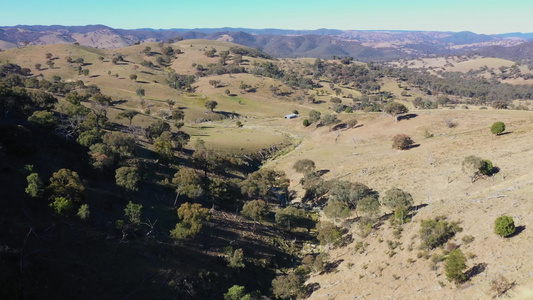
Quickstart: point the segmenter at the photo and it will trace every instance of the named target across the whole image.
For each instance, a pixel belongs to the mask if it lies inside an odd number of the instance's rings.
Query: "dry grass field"
[[[330,251],[331,261],[341,261],[335,272],[312,276],[308,282],[318,282],[321,288],[312,295],[310,299],[352,299],[361,297],[372,299],[490,299],[490,280],[499,274],[516,283],[517,289],[509,294],[518,297],[520,289],[532,287],[533,254],[531,250],[533,218],[533,204],[530,200],[533,189],[533,174],[530,170],[533,160],[533,116],[530,112],[510,111],[479,111],[433,110],[429,111],[415,111],[418,117],[394,123],[394,118],[378,113],[358,117],[362,127],[341,132],[329,132],[326,127],[307,132],[303,143],[294,152],[270,164],[289,173],[293,185],[297,185],[301,175],[295,173],[291,166],[298,159],[307,158],[315,161],[318,169],[330,170],[325,177],[361,182],[376,190],[381,194],[391,187],[397,187],[412,194],[416,205],[421,206],[409,224],[405,224],[397,254],[389,257],[390,250],[384,241],[395,240],[387,220],[366,238],[360,237],[358,227],[350,221],[345,224],[355,240],[347,246]],[[451,241],[461,246],[464,253],[472,253],[474,257],[467,261],[468,268],[485,263],[486,268],[463,285],[456,286],[445,279],[443,262],[436,271],[430,269],[430,260],[417,257],[420,241],[418,234],[421,220],[441,215],[460,223],[464,230]],[[501,171],[493,177],[479,180],[474,183],[461,170],[461,162],[467,155],[476,155],[492,161]],[[494,220],[501,215],[513,215],[517,226],[523,226],[524,230],[513,238],[505,239],[494,234]],[[412,137],[418,146],[407,151],[391,150],[391,137],[398,133],[404,133]],[[490,133],[490,125],[497,120],[507,123],[507,135],[495,136]],[[361,254],[353,249],[358,241],[369,244]],[[461,240],[466,235],[474,236],[474,242],[467,244]],[[448,118],[458,125],[450,129],[444,124]],[[435,135],[430,138],[423,138],[426,130]],[[430,252],[440,254],[442,250]]]
[[[218,59],[205,57],[204,51],[213,47],[222,52],[234,44],[220,41],[188,40],[171,45],[184,52],[168,68],[149,69],[140,65],[143,60],[155,62],[155,58],[140,53],[147,45],[157,52],[160,48],[155,42],[113,50],[103,50],[70,45],[33,46],[0,52],[0,62],[9,61],[31,69],[34,75],[42,74],[48,81],[55,76],[97,85],[117,103],[109,108],[108,115],[112,121],[126,125],[128,120],[116,120],[117,113],[125,109],[135,109],[143,114],[134,118],[134,124],[146,127],[157,120],[160,112],[168,110],[165,99],[173,99],[185,112],[185,125],[183,130],[191,135],[190,149],[197,139],[202,139],[213,149],[231,152],[252,152],[275,145],[281,148],[294,146],[291,152],[267,163],[267,167],[285,171],[297,193],[297,201],[304,195],[299,183],[301,176],[292,169],[293,162],[304,158],[313,160],[319,170],[327,170],[324,179],[336,178],[363,183],[382,194],[393,186],[411,193],[418,209],[412,217],[412,221],[404,225],[398,247],[392,252],[385,241],[397,240],[388,221],[383,222],[367,237],[360,236],[355,216],[343,224],[354,239],[346,246],[335,249],[326,249],[338,266],[334,271],[313,275],[307,283],[318,283],[321,287],[311,295],[312,299],[491,299],[491,280],[501,274],[516,285],[508,295],[520,299],[530,299],[528,291],[533,288],[533,203],[530,198],[533,191],[533,113],[525,111],[480,110],[471,106],[470,110],[446,109],[410,111],[416,117],[395,122],[393,117],[380,113],[341,113],[339,119],[357,118],[359,126],[353,129],[331,131],[326,127],[303,127],[302,120],[311,109],[332,113],[329,100],[334,94],[328,83],[323,82],[324,95],[315,97],[321,104],[309,104],[301,90],[286,98],[271,96],[270,86],[285,86],[278,80],[246,74],[219,75],[199,78],[194,94],[174,90],[165,84],[166,73],[171,69],[180,74],[195,74],[194,64],[216,63]],[[420,241],[418,234],[421,220],[445,215],[450,221],[458,221],[464,230],[452,239],[470,257],[467,262],[468,268],[485,266],[461,286],[448,282],[444,273],[444,263],[439,263],[437,269],[430,269],[431,260],[418,256]],[[484,58],[450,64],[445,58],[415,60],[410,66],[442,68],[452,71],[466,72],[486,65],[490,67],[511,66],[512,62],[498,59]],[[470,154],[491,160],[500,172],[472,183],[461,167],[462,160]],[[505,240],[494,233],[494,220],[501,215],[512,215],[521,232]],[[403,151],[391,149],[392,137],[400,132],[413,138],[416,147]],[[74,65],[66,62],[66,56],[84,59],[89,76],[78,75]],[[507,127],[505,134],[494,136],[489,129],[495,121],[503,121]],[[312,64],[314,59],[285,60],[286,68],[297,68],[304,64]],[[382,88],[398,96],[402,91],[394,81],[385,81]],[[48,51],[56,57],[54,68],[48,68],[44,55]],[[213,114],[203,106],[207,100],[215,100],[219,103]],[[110,59],[116,51],[125,56],[126,61],[113,64]],[[303,117],[288,121],[282,117],[297,109]],[[256,88],[256,92],[241,92],[239,86],[242,81]],[[236,113],[238,118],[220,118],[205,122],[198,120]],[[412,109],[410,102],[418,95],[416,91],[409,91],[412,96],[400,101]],[[366,245],[361,252],[354,249],[359,241]],[[139,86],[146,90],[142,99],[136,93]],[[360,93],[343,86],[343,94]],[[475,237],[471,243],[464,242],[462,238],[469,235]],[[210,80],[220,80],[220,87],[214,88]],[[42,63],[42,71],[34,70],[35,63]],[[132,73],[138,76],[136,82],[128,78]],[[442,249],[435,249],[430,254],[442,254]],[[256,59],[246,58],[251,66]],[[446,126],[451,120],[456,126]],[[234,96],[226,95],[227,88]],[[236,126],[238,120],[244,127]]]
[[[191,135],[191,148],[197,138],[205,140],[209,147],[228,150],[240,150],[252,152],[275,145],[288,144],[288,136],[266,129],[261,132],[262,139],[254,139],[255,134],[247,127],[268,118],[278,120],[295,109],[306,115],[311,108],[301,102],[271,98],[270,85],[283,86],[281,82],[274,79],[257,77],[251,74],[238,74],[203,77],[193,84],[197,87],[195,93],[184,93],[171,88],[165,83],[166,73],[171,69],[180,74],[194,74],[196,71],[191,62],[207,64],[217,62],[218,58],[209,58],[204,55],[204,50],[214,47],[219,51],[224,51],[234,44],[216,41],[198,40],[188,40],[171,45],[175,49],[183,51],[168,69],[150,69],[139,64],[144,60],[155,62],[155,55],[147,56],[140,52],[148,45],[155,54],[160,49],[157,43],[149,43],[113,50],[104,50],[65,44],[41,46],[33,46],[9,50],[0,53],[0,61],[15,63],[31,69],[34,75],[42,74],[46,80],[52,80],[52,76],[58,76],[66,80],[83,80],[86,85],[94,84],[100,87],[103,93],[112,97],[118,103],[108,108],[108,116],[112,121],[127,125],[128,120],[115,120],[118,113],[125,109],[133,109],[142,113],[133,119],[133,124],[145,127],[156,121],[161,112],[168,112],[169,108],[164,100],[171,99],[176,102],[176,106],[185,110],[185,131]],[[77,64],[65,61],[69,56],[75,59],[81,57],[85,59],[83,69],[89,69],[89,76],[79,75],[76,70]],[[219,114],[229,115],[234,113],[238,114],[238,118],[197,124],[198,120],[211,118],[220,119]],[[238,88],[242,81],[256,88],[256,92],[244,93]],[[218,104],[214,113],[209,112],[204,105],[207,100],[216,100]],[[126,61],[113,64],[110,60],[116,52],[122,54]],[[49,68],[46,64],[45,53],[53,53],[54,68]],[[145,89],[145,96],[141,98],[135,94],[138,87]],[[220,87],[214,88],[209,84],[209,80],[220,80]],[[243,122],[244,127],[237,130],[236,120]],[[128,78],[132,73],[138,76],[136,82]],[[245,57],[249,64],[259,59]],[[319,109],[328,109],[326,104],[315,106]],[[224,93],[227,88],[234,96],[228,96]],[[40,70],[34,69],[37,63],[42,65]],[[98,60],[101,55],[105,60]]]

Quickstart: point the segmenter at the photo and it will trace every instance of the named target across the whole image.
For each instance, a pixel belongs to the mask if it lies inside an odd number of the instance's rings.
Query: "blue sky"
[[[205,28],[228,27],[297,29],[316,29],[320,28],[366,30],[427,30],[450,31],[471,31],[480,33],[533,32],[533,1],[529,0],[389,0],[271,0],[267,1],[257,0],[227,0],[223,1],[205,0],[178,1],[174,0],[131,0],[127,1],[99,0],[16,0],[2,2],[1,9],[0,26],[29,25],[78,25],[101,24],[116,28],[132,29],[139,28]]]

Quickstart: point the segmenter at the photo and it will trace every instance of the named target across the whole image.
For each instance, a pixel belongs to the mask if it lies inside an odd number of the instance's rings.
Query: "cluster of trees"
[[[312,206],[325,202],[324,213],[335,221],[346,218],[350,215],[349,210],[353,211],[357,214],[358,212],[371,219],[378,215],[383,205],[394,211],[400,221],[404,222],[407,217],[407,212],[413,204],[412,196],[408,193],[402,190],[396,188],[392,188],[386,191],[382,197],[375,191],[362,183],[334,179],[327,181],[323,180],[315,168],[314,162],[308,159],[304,159],[296,162],[293,167],[295,170],[303,175],[301,183],[305,191],[304,200],[308,202]]]
[[[271,59],[275,58],[263,52],[259,49],[250,48],[246,48],[237,46],[234,46],[229,48],[229,52],[230,52],[235,55],[246,56],[257,58]]]
[[[333,83],[346,86],[350,86],[364,94],[375,94],[380,92],[381,88],[379,81],[384,75],[384,73],[378,65],[372,64],[367,65],[359,64],[339,64],[335,62],[328,62],[320,59],[316,59],[313,66],[309,66],[312,68],[313,79],[318,79],[323,76],[325,76]]]
[[[166,83],[171,87],[181,91],[192,92],[196,89],[191,85],[196,81],[196,77],[193,75],[184,75],[178,74],[174,72],[168,72],[167,74]]]
[[[58,216],[62,216],[73,211],[78,205],[77,215],[82,219],[87,219],[90,214],[89,205],[82,203],[86,200],[85,187],[77,172],[64,168],[54,172],[49,180],[49,184],[45,186],[40,174],[33,171],[33,165],[27,165],[25,171],[30,173],[26,178],[27,184],[25,191],[30,197],[43,201],[48,200],[48,204]]]
[[[415,87],[425,92],[429,95],[436,95],[443,94],[462,97],[471,99],[476,103],[488,103],[496,101],[501,101],[508,102],[517,99],[533,99],[533,88],[529,85],[514,85],[502,83],[494,79],[489,80],[480,75],[458,72],[443,72],[438,75],[432,75],[429,71],[409,68],[385,68],[384,74],[396,78],[400,81],[407,82],[410,86]]]

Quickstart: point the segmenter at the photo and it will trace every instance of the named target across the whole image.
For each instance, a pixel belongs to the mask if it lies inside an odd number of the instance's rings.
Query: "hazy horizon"
[[[318,28],[294,28],[289,29],[287,28],[267,27],[259,28],[238,26],[240,27],[221,26],[219,27],[180,27],[164,28],[146,27],[130,28],[116,27],[105,24],[98,24],[75,24],[71,25],[57,24],[27,24],[5,25],[0,24],[0,27],[38,26],[54,26],[73,27],[96,26],[105,26],[113,29],[128,30],[153,30],[157,31],[162,30],[203,30],[226,29],[239,29],[262,30],[271,30],[294,31],[305,31],[328,30],[353,31],[374,32],[382,31],[385,32],[452,32],[456,33],[461,32],[472,32],[476,34],[494,35],[503,34],[509,34],[513,33],[526,34],[533,33],[533,31],[513,31],[497,33],[480,33],[467,30],[459,30],[455,31],[449,30],[421,30],[415,29],[411,30],[407,29],[350,29],[328,28],[324,27]]]
[[[285,1],[277,0],[249,2],[241,0],[226,2],[207,0],[200,2],[168,3],[168,1],[154,0],[149,3],[142,1],[109,1],[97,0],[90,2],[55,0],[46,1],[28,0],[26,1],[12,1],[4,4],[4,11],[15,12],[4,15],[1,26],[10,26],[34,24],[43,25],[82,26],[86,24],[102,24],[114,28],[129,29],[150,28],[154,29],[197,28],[219,28],[223,27],[261,29],[311,30],[323,28],[345,30],[426,31],[448,31],[452,32],[469,31],[480,34],[496,34],[518,32],[526,33],[533,32],[533,24],[530,20],[530,12],[533,8],[533,2],[521,0],[501,1],[452,0],[438,4],[432,1],[410,0],[399,2],[391,0],[358,1],[335,0],[326,2],[313,0],[305,1]]]

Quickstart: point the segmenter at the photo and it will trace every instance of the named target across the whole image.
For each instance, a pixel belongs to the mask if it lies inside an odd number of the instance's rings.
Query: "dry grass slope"
[[[314,276],[308,282],[319,282],[321,288],[312,295],[311,299],[351,299],[362,296],[374,299],[396,298],[401,299],[477,299],[490,298],[490,280],[499,273],[523,288],[531,287],[530,271],[533,267],[532,254],[529,250],[533,235],[530,229],[533,225],[533,205],[529,197],[533,189],[533,174],[529,171],[533,161],[532,131],[533,119],[530,113],[515,111],[455,111],[438,110],[414,112],[420,116],[410,120],[395,123],[392,117],[376,114],[359,118],[364,127],[343,131],[335,142],[338,133],[321,129],[308,133],[304,143],[293,152],[272,164],[288,173],[294,186],[301,177],[290,168],[297,159],[307,158],[315,161],[318,169],[329,169],[328,177],[361,182],[382,193],[391,187],[398,187],[412,194],[416,205],[424,205],[404,228],[399,249],[393,257],[389,257],[390,250],[384,241],[395,239],[387,222],[366,238],[359,237],[356,224],[348,226],[354,237],[354,243],[330,252],[333,261],[342,260],[337,272]],[[445,279],[443,262],[437,271],[430,270],[430,261],[417,257],[420,240],[417,236],[421,220],[440,215],[447,216],[449,220],[460,222],[464,230],[452,240],[461,246],[464,253],[473,253],[477,257],[467,260],[468,267],[487,263],[487,269],[466,283],[456,287]],[[491,160],[501,171],[494,176],[472,183],[461,170],[461,161],[467,155],[475,155]],[[502,239],[493,232],[494,219],[503,214],[513,216],[517,225],[526,229],[511,239]],[[391,150],[391,137],[398,133],[406,133],[420,146],[407,151]],[[490,124],[499,119],[508,125],[508,134],[496,137],[489,132]],[[370,244],[362,254],[353,249],[357,241]],[[451,129],[446,126],[444,120],[451,118],[459,125]],[[468,245],[461,240],[466,235],[473,235],[475,240]],[[426,129],[436,136],[425,140],[423,134]],[[518,289],[509,294],[519,296]],[[442,288],[438,281],[445,283]]]

